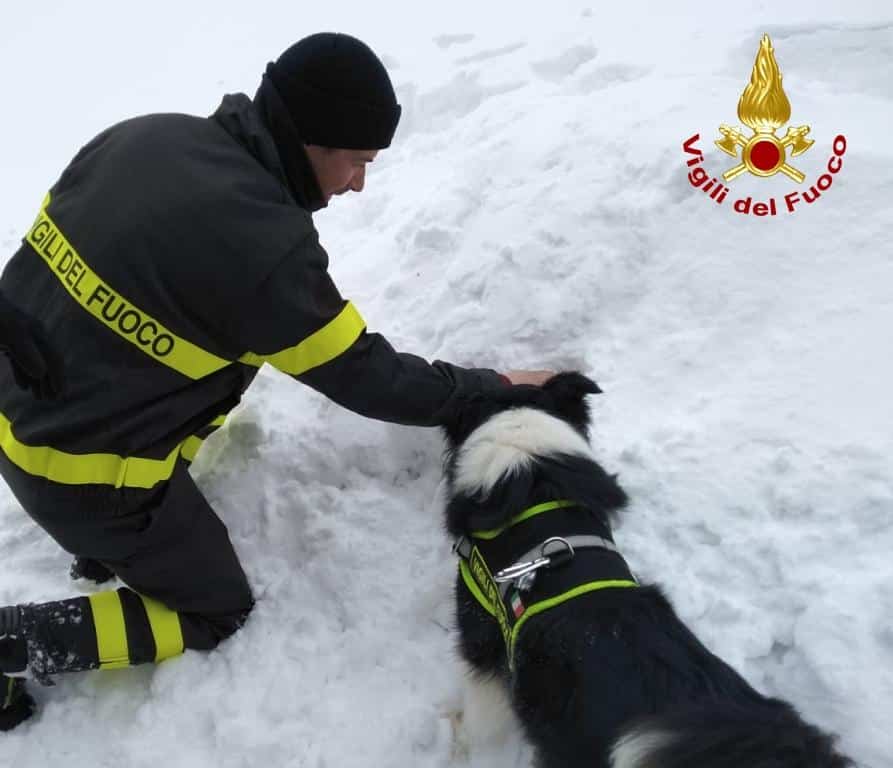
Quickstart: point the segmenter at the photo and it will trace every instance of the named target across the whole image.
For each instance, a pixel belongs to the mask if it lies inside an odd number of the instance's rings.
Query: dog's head
[[[590,419],[586,396],[601,391],[594,382],[576,371],[557,375],[541,387],[527,386],[506,387],[503,391],[478,395],[468,400],[445,427],[448,444],[445,465],[449,501],[448,524],[452,530],[471,514],[480,516],[482,509],[503,516],[524,506],[536,486],[544,493],[547,489],[560,497],[580,499],[606,512],[612,512],[624,504],[626,497],[613,476],[606,473],[595,460],[587,438]]]
[[[466,440],[472,432],[499,413],[519,408],[532,408],[558,418],[576,430],[584,439],[588,439],[590,419],[586,395],[602,393],[596,383],[579,372],[558,373],[540,387],[524,385],[508,387],[501,391],[471,396],[444,426],[450,450],[454,450]]]

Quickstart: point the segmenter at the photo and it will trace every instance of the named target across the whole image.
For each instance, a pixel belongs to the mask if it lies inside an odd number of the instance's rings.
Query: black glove
[[[40,324],[22,312],[0,295],[0,351],[5,352],[9,358],[17,384],[24,389],[31,389],[38,399],[53,398],[61,394],[63,385],[61,364],[52,349]]]

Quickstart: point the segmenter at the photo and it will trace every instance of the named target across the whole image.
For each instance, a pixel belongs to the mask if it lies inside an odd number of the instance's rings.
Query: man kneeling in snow
[[[396,352],[381,335],[367,332],[360,314],[334,287],[311,215],[335,195],[363,189],[366,165],[391,142],[401,112],[388,76],[377,56],[360,41],[344,35],[317,34],[296,43],[268,68],[254,100],[242,94],[227,96],[211,118],[152,114],[110,127],[82,148],[46,196],[35,223],[2,274],[0,287],[24,315],[41,318],[53,349],[64,364],[66,387],[61,398],[40,400],[11,386],[13,370],[0,360],[0,472],[29,515],[75,558],[72,574],[101,581],[116,575],[129,587],[56,602],[0,607],[0,728],[10,728],[30,715],[34,706],[17,674],[45,681],[54,673],[117,667],[162,660],[188,649],[211,649],[242,625],[253,604],[251,591],[225,528],[189,476],[188,465],[204,438],[218,427],[266,361],[361,415],[410,425],[439,426],[466,395],[512,383],[542,383],[549,372],[514,372],[505,377],[489,369],[467,369]]]

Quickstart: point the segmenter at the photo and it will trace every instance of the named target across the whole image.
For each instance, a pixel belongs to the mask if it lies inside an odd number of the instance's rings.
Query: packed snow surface
[[[873,768],[890,765],[893,748],[893,254],[889,240],[893,221],[893,8],[882,2],[619,3],[347,2],[49,2],[0,9],[0,71],[6,108],[0,131],[0,259],[12,255],[46,192],[75,150],[108,124],[146,111],[212,112],[225,92],[253,92],[266,62],[305,33],[337,29],[364,38],[385,59],[405,112],[393,145],[370,166],[365,192],[337,199],[315,218],[340,290],[398,349],[469,366],[583,369],[606,391],[593,401],[595,453],[633,497],[616,539],[640,578],[660,581],[701,639],[765,693],[790,699],[809,719],[841,735],[843,750]],[[437,502],[442,444],[438,432],[366,421],[266,368],[228,423],[202,450],[193,473],[227,525],[259,601],[245,628],[210,655],[191,652],[159,666],[61,677],[54,688],[35,688],[40,714],[2,739],[2,764],[18,768],[179,767],[529,766],[529,752],[511,731],[505,744],[461,750],[452,729],[465,703],[450,616],[454,565]],[[807,179],[738,177],[721,205],[689,183],[683,143],[698,133],[703,169],[715,177],[737,163],[714,145],[720,123],[740,125],[735,112],[763,33],[770,34],[792,108],[791,125],[810,125],[812,149],[790,161]],[[78,594],[66,575],[70,557],[33,524],[4,486],[0,493],[0,604],[57,599]],[[841,169],[817,201],[786,211],[785,194],[809,189],[827,169],[837,135],[846,137]],[[733,202],[776,200],[775,216],[737,213]]]

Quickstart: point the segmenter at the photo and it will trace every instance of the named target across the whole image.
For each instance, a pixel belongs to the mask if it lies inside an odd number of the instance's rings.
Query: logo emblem
[[[738,149],[741,148],[740,163],[721,174],[727,182],[746,172],[761,177],[769,177],[781,172],[799,184],[805,180],[804,174],[787,163],[787,149],[793,158],[807,151],[815,141],[805,138],[811,129],[807,124],[789,128],[781,139],[774,133],[790,120],[791,106],[782,87],[782,79],[769,36],[764,33],[752,71],[750,81],[739,99],[737,113],[740,120],[752,130],[750,138],[736,128],[723,124],[719,128],[721,137],[714,142],[724,152],[739,159]]]

